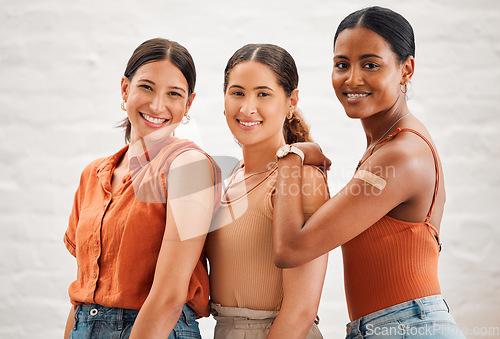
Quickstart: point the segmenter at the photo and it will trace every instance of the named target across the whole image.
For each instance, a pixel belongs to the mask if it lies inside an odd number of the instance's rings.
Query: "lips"
[[[366,97],[370,94],[368,93],[348,93],[345,95],[349,98],[361,98]]]
[[[366,98],[371,95],[371,93],[361,92],[344,92],[343,95],[347,98],[346,101],[347,103],[352,104],[356,104],[361,102]]]
[[[239,124],[246,127],[251,127],[256,126],[262,124],[262,121],[244,121],[236,119]]]
[[[158,127],[162,125],[170,119],[165,119],[159,118],[143,113],[139,112],[142,118],[148,122],[153,125],[156,125],[153,127]]]

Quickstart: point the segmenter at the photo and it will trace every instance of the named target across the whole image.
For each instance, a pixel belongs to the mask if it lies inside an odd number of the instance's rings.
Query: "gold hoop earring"
[[[293,118],[293,113],[291,110],[286,116],[286,117],[288,120],[292,120]]]
[[[126,101],[122,101],[121,105],[121,109],[124,111],[126,111],[125,102]]]
[[[405,82],[404,86],[404,90],[401,88],[400,88],[402,93],[405,94],[406,94],[408,90],[407,85]]]
[[[183,125],[187,125],[190,121],[191,118],[190,117],[188,113],[186,113],[183,117],[181,121],[181,122]]]

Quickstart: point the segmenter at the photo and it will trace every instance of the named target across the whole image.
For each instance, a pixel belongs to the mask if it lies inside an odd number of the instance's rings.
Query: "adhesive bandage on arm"
[[[354,176],[354,178],[356,178],[364,181],[381,190],[386,186],[386,181],[382,178],[368,171],[364,170],[358,170]]]

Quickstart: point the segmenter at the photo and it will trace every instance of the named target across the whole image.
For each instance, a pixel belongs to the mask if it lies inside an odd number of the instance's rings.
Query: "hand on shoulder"
[[[321,167],[326,171],[330,169],[332,163],[330,159],[323,153],[320,147],[317,143],[311,142],[302,142],[298,143],[294,143],[293,145],[301,150],[304,154],[304,164],[314,165]]]

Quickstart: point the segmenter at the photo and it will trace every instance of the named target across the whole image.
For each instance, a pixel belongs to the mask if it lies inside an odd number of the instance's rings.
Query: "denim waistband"
[[[403,319],[417,315],[422,319],[425,319],[426,313],[438,311],[445,311],[449,312],[449,308],[441,295],[434,295],[413,300],[389,307],[385,309],[366,315],[347,324],[347,332],[355,331],[365,331],[367,325],[378,326],[398,320]]]
[[[111,308],[107,307],[97,304],[90,304],[86,305],[78,305],[75,311],[75,318],[81,321],[104,320],[129,321],[135,319],[139,311],[138,310],[118,308]]]

